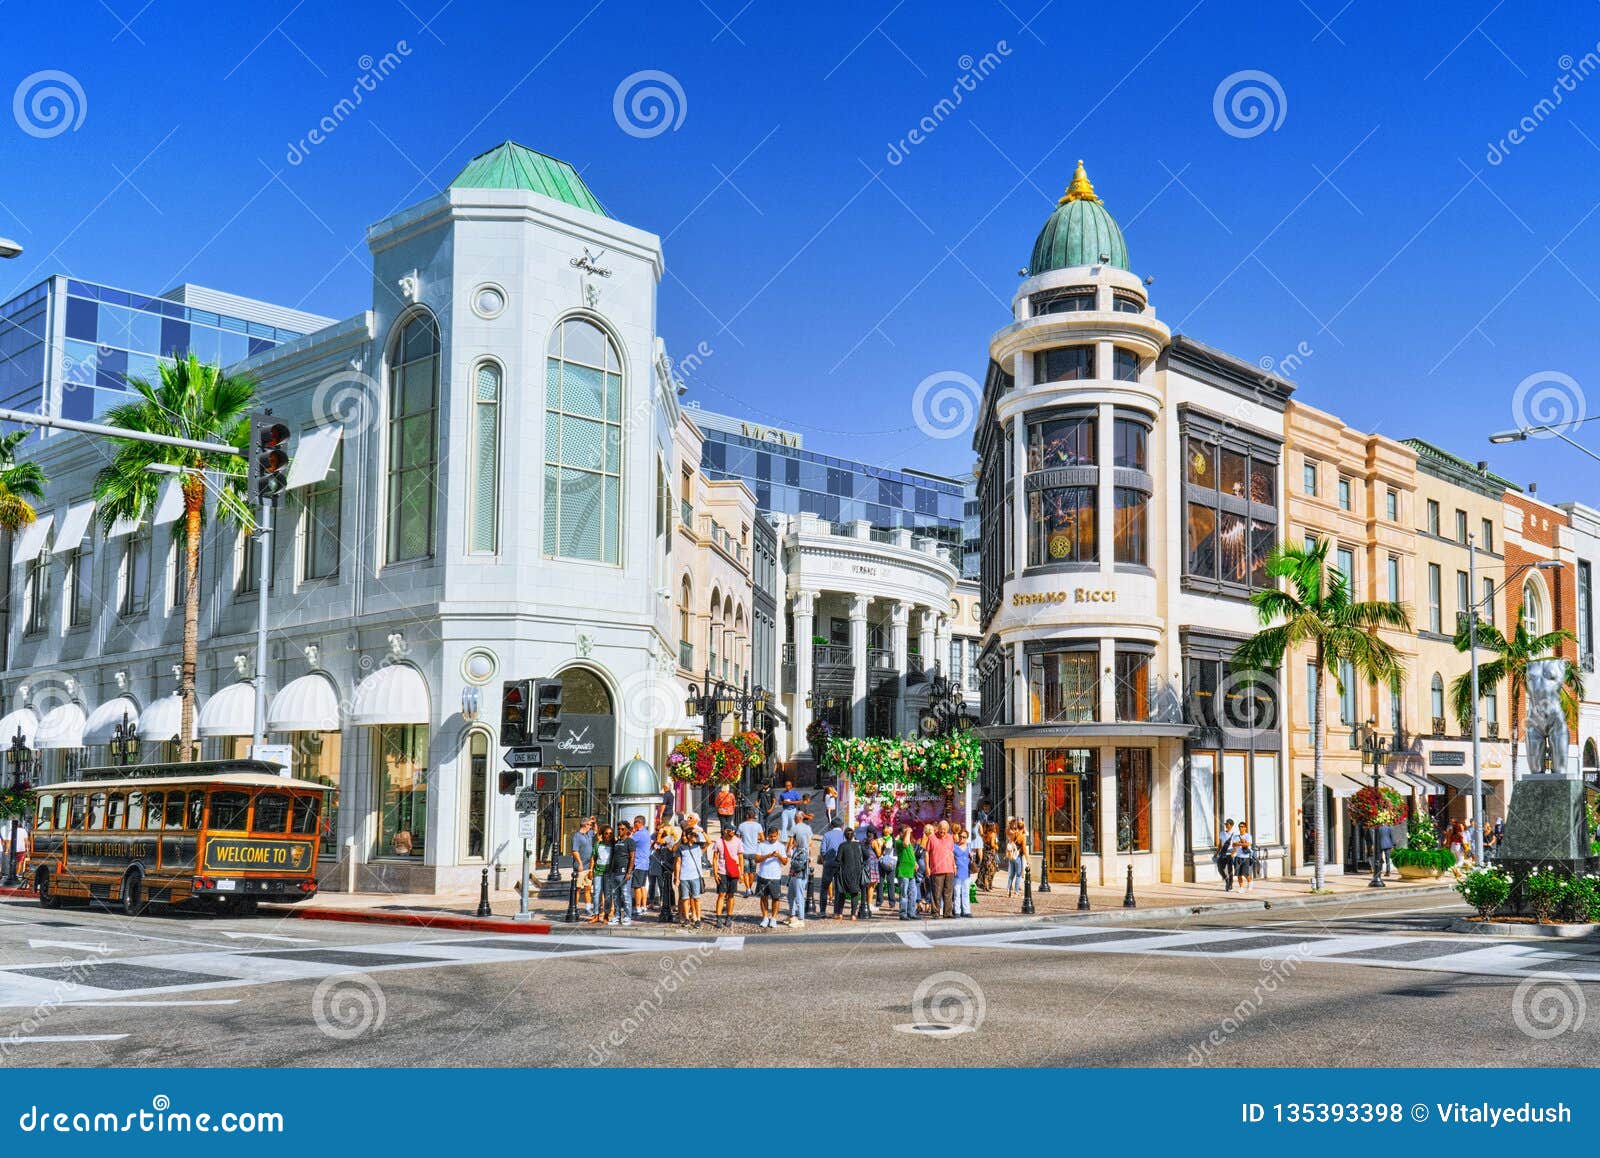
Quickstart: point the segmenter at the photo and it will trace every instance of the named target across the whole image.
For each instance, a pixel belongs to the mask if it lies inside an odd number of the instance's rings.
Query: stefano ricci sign
[[[1088,605],[1101,604],[1113,604],[1117,602],[1117,592],[1113,589],[1079,587],[1067,590],[1021,593],[1015,593],[1012,598],[1012,607],[1035,605],[1062,604]]]

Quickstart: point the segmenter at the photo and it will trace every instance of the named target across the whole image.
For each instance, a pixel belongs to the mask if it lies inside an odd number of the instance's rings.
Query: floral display
[[[1392,788],[1367,786],[1356,792],[1351,798],[1347,808],[1348,814],[1353,823],[1362,827],[1379,827],[1399,824],[1406,821],[1409,809],[1405,799]]]
[[[835,772],[872,789],[867,795],[877,795],[883,788],[898,786],[934,795],[948,793],[963,786],[976,777],[981,763],[981,750],[977,738],[968,732],[937,738],[834,738],[827,747],[828,766]]]
[[[700,786],[737,783],[747,767],[758,767],[765,758],[764,745],[759,735],[753,732],[741,732],[729,740],[717,739],[707,742],[695,737],[688,737],[680,741],[669,754],[666,761],[668,774],[676,781]]]
[[[0,820],[8,821],[14,817],[24,819],[30,818],[34,807],[34,791],[28,788],[0,788]]]
[[[765,749],[764,742],[760,734],[751,730],[737,732],[728,741],[743,754],[746,768],[758,769],[765,761]]]

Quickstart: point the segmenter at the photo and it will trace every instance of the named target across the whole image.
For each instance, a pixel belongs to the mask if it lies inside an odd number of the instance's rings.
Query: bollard
[[[806,913],[807,918],[820,918],[821,914],[820,889],[820,881],[817,873],[813,872],[808,875],[805,897]]]
[[[1022,915],[1034,915],[1035,909],[1031,886],[1031,865],[1025,866],[1023,899],[1021,911]]]
[[[1048,893],[1052,891],[1049,884],[1048,873],[1044,871],[1044,862],[1041,858],[1041,864],[1042,874],[1041,883],[1039,891],[1042,893]]]
[[[1088,894],[1086,874],[1080,864],[1079,873],[1079,892],[1077,906],[1077,911],[1089,911],[1091,907]]]
[[[569,889],[569,899],[567,909],[563,921],[568,924],[578,923],[580,919],[577,909],[578,879],[578,874],[576,870],[570,874],[572,882]]]
[[[487,867],[482,870],[480,886],[480,895],[476,912],[476,916],[480,918],[488,917],[492,915],[490,903],[489,883],[488,876],[489,871]]]
[[[1137,908],[1137,903],[1134,895],[1133,874],[1132,866],[1130,863],[1127,868],[1125,897],[1123,903],[1123,908]]]

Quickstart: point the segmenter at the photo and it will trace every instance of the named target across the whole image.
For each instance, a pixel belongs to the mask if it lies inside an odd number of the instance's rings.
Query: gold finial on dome
[[[1059,199],[1058,204],[1064,204],[1071,201],[1085,200],[1095,202],[1100,200],[1088,178],[1081,158],[1077,163],[1073,177],[1063,196]]]

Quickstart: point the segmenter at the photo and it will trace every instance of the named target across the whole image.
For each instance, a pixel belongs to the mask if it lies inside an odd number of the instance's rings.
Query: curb
[[[1363,893],[1337,893],[1323,896],[1306,895],[1262,900],[1173,905],[1148,909],[1118,908],[1082,913],[1053,914],[1036,920],[1047,922],[1067,922],[1083,920],[1102,922],[1248,912],[1287,908],[1311,907],[1348,901],[1378,899]],[[1398,890],[1406,896],[1446,895],[1455,891],[1453,885],[1429,885]]]
[[[1475,921],[1468,918],[1457,918],[1450,926],[1450,932],[1487,936],[1498,936],[1525,939],[1533,937],[1563,939],[1592,938],[1600,928],[1600,924],[1588,923],[1555,924],[1547,925],[1492,921],[1486,922]]]
[[[379,924],[461,931],[472,931],[525,934],[550,934],[553,926],[544,923],[515,921],[503,918],[482,918],[409,912],[377,912],[368,910],[320,908],[304,909],[284,909],[267,906],[272,912],[288,918],[362,924]]]

